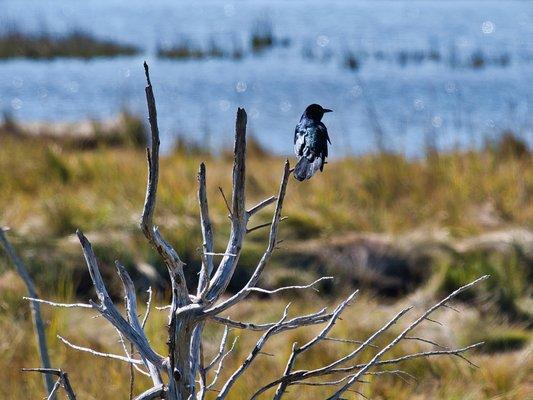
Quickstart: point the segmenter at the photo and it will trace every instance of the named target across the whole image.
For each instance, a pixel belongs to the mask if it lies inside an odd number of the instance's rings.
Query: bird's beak
[[[334,111],[330,109],[323,109],[324,114],[325,113],[332,112]]]

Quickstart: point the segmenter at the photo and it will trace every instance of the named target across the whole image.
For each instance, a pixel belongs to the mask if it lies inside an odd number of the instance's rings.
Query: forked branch
[[[67,396],[69,400],[76,400],[76,396],[74,390],[73,390],[68,377],[68,374],[60,369],[44,368],[23,368],[22,371],[25,372],[38,372],[47,376],[57,376],[58,378],[56,383],[53,387],[53,392],[48,396],[47,400],[52,398],[51,396],[56,392],[58,388],[57,383],[64,389]]]
[[[156,105],[149,73],[149,68],[145,61],[144,66],[147,83],[145,90],[146,95],[151,133],[151,149],[147,149],[148,177],[146,195],[140,224],[141,229],[148,240],[157,251],[167,266],[172,282],[176,287],[176,301],[181,306],[189,303],[189,297],[183,269],[184,264],[177,253],[171,245],[163,239],[158,229],[153,223],[153,217],[155,208],[159,175],[159,148],[160,144]]]

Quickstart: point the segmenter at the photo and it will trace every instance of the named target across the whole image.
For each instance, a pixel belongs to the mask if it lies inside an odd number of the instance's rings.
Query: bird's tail
[[[295,167],[294,172],[294,176],[298,181],[302,181],[306,179],[310,179],[321,167],[322,163],[322,158],[316,157],[314,161],[311,162],[306,156],[300,158]]]

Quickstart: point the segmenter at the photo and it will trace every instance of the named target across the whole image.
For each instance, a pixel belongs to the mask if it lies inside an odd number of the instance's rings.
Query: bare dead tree
[[[234,385],[263,351],[264,346],[274,336],[287,331],[313,325],[324,325],[319,333],[304,345],[294,343],[285,367],[278,378],[259,387],[250,399],[255,399],[272,389],[273,399],[281,399],[286,393],[288,387],[294,385],[331,386],[333,391],[329,399],[339,399],[366,375],[394,374],[400,376],[409,374],[400,370],[383,370],[378,367],[394,365],[410,359],[447,355],[457,356],[469,362],[463,354],[483,343],[477,343],[463,348],[447,349],[428,339],[407,335],[424,321],[434,321],[429,317],[437,310],[446,306],[455,296],[488,278],[484,276],[458,289],[428,309],[412,322],[385,347],[376,346],[374,342],[412,309],[403,309],[364,341],[336,338],[330,334],[344,310],[356,299],[357,291],[349,295],[331,313],[325,308],[307,315],[289,317],[290,303],[277,321],[263,324],[233,320],[220,315],[245,300],[252,292],[272,294],[287,290],[302,290],[314,287],[318,283],[332,277],[323,277],[309,284],[267,290],[257,286],[270,258],[278,243],[277,237],[290,171],[289,161],[285,162],[277,195],[270,197],[247,209],[245,200],[246,148],[246,112],[240,107],[237,112],[234,148],[233,177],[231,200],[225,198],[231,223],[231,231],[224,253],[215,253],[213,228],[209,215],[205,164],[200,165],[198,176],[198,196],[202,237],[202,260],[196,292],[190,290],[185,279],[184,264],[175,250],[162,236],[154,222],[159,170],[159,134],[155,101],[148,68],[145,62],[147,85],[146,90],[152,145],[147,153],[148,165],[148,178],[145,202],[141,220],[141,230],[163,260],[168,270],[172,291],[172,300],[167,308],[169,326],[168,353],[163,356],[154,350],[143,328],[150,308],[141,323],[138,314],[135,287],[125,268],[117,261],[116,268],[124,289],[127,318],[123,316],[108,294],[91,243],[81,231],[77,232],[98,300],[87,303],[63,304],[37,299],[29,299],[35,303],[42,303],[58,307],[77,307],[97,310],[119,332],[123,344],[125,340],[131,342],[139,355],[138,359],[123,345],[124,355],[100,352],[74,344],[60,337],[64,343],[75,350],[88,352],[96,356],[122,361],[134,366],[137,372],[151,377],[153,386],[135,398],[141,400],[162,398],[172,400],[205,399],[207,391],[216,391],[218,400],[230,398]],[[275,207],[271,222],[263,226],[270,229],[267,246],[253,273],[242,289],[231,295],[225,296],[228,285],[236,270],[244,239],[252,229],[247,226],[256,213],[274,203]],[[216,389],[225,360],[230,356],[235,343],[227,349],[229,328],[264,332],[236,370]],[[357,348],[327,365],[313,369],[295,369],[298,357],[323,342],[348,342],[358,344]],[[204,362],[203,329],[208,322],[224,325],[225,329],[217,354],[209,363]],[[415,340],[436,345],[440,349],[404,355],[398,358],[384,358],[385,354],[403,340]],[[360,356],[366,349],[375,349],[375,355],[368,361],[362,361]],[[221,261],[215,266],[215,255],[222,255]]]

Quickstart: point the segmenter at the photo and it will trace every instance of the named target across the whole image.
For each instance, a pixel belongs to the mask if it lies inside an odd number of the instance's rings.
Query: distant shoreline
[[[138,54],[140,50],[134,46],[126,44],[120,44],[109,40],[99,39],[89,33],[79,30],[74,30],[64,35],[53,35],[47,32],[43,32],[35,34],[30,34],[15,30],[9,30],[0,37],[0,59],[22,58],[35,59],[52,59],[66,57],[88,59],[98,57],[105,57],[121,55],[131,55]]]

